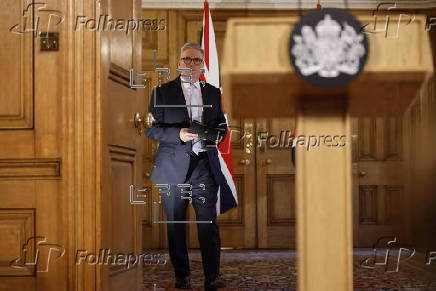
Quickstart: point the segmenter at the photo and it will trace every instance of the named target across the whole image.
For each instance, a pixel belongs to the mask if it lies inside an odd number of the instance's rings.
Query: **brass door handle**
[[[155,120],[152,114],[150,113],[148,113],[146,117],[140,116],[142,115],[138,112],[136,112],[133,119],[134,127],[137,129],[138,135],[141,135],[143,129],[152,127],[155,122]]]
[[[240,162],[240,164],[247,166],[250,164],[250,160],[248,159],[241,159]]]
[[[362,170],[362,171],[359,172],[359,176],[362,177],[366,176],[367,172]]]
[[[144,127],[144,119],[139,112],[136,112],[134,115],[133,121],[135,129],[137,130],[138,135],[141,135],[142,131],[142,130]]]
[[[253,149],[253,143],[254,145],[253,138],[253,124],[251,123],[246,123],[244,126],[244,133],[243,138],[245,138],[245,146],[244,144],[246,154],[251,154]]]
[[[256,145],[256,149],[257,147],[259,151],[264,152],[266,148],[266,141],[264,142],[261,141],[259,135],[260,137],[259,133],[267,132],[263,129],[259,129],[257,132],[256,137],[257,135]]]
[[[272,164],[272,159],[268,158],[269,159],[266,159],[265,163],[269,165],[270,164]]]

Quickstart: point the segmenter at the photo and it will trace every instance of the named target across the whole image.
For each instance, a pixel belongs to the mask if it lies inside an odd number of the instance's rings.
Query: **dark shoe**
[[[191,285],[190,276],[185,276],[187,277],[176,277],[176,279],[175,288],[180,289],[191,289]]]
[[[217,288],[223,288],[225,287],[225,283],[221,276],[219,276],[214,280],[210,282],[205,282],[205,291],[214,291],[219,289]]]

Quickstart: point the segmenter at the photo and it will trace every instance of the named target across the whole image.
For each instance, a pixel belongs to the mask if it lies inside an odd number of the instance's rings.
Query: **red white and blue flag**
[[[218,157],[219,163],[211,163],[211,169],[215,172],[214,176],[220,176],[218,180],[219,187],[218,190],[218,198],[216,206],[217,208],[217,214],[219,215],[236,206],[238,202],[236,189],[233,178],[233,165],[231,149],[230,131],[228,130],[223,142],[222,141],[218,148]],[[203,28],[201,45],[204,51],[205,71],[200,78],[202,80],[216,87],[221,89],[219,67],[217,50],[215,40],[215,35],[211,15],[209,9],[209,3],[204,0]],[[226,119],[227,127],[228,125],[227,114],[224,114]]]

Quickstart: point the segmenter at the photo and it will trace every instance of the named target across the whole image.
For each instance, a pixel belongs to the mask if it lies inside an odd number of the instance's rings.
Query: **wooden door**
[[[42,51],[41,37],[38,32],[44,31],[51,10],[54,16],[65,17],[62,13],[67,5],[67,0],[64,4],[53,1],[45,1],[45,10],[40,4],[27,1],[6,0],[0,2],[0,74],[0,257],[0,290],[10,291],[21,290],[69,290],[67,267],[69,260],[67,236],[69,232],[66,202],[64,161],[66,157],[61,136],[65,132],[62,105],[65,100],[61,92],[67,66],[64,61],[67,50],[65,46],[53,51]],[[62,40],[67,27],[63,26],[56,26]],[[38,30],[35,26],[37,19],[40,25]]]
[[[352,125],[353,137],[347,141],[352,142],[353,154],[353,193],[354,247],[371,247],[379,238],[384,236],[397,237],[397,241],[406,243],[405,230],[406,210],[404,206],[404,188],[405,180],[403,164],[402,141],[402,123],[401,118],[354,118]]]
[[[258,119],[256,123],[256,166],[257,218],[258,248],[295,248],[296,239],[295,238],[296,231],[295,226],[295,169],[291,161],[291,145],[290,136],[293,132],[295,123],[295,119],[291,118],[273,118],[269,119]]]
[[[222,247],[239,248],[257,248],[256,211],[257,204],[256,199],[256,181],[255,138],[255,124],[253,119],[234,119],[230,118],[229,122],[231,131],[232,149],[234,172],[234,180],[238,196],[238,206],[219,216],[218,221],[222,243]]]
[[[112,253],[133,254],[139,255],[142,251],[142,217],[144,212],[143,205],[132,203],[146,200],[140,196],[144,180],[144,174],[142,170],[142,161],[143,145],[145,138],[143,130],[141,136],[134,127],[133,120],[134,114],[138,113],[143,117],[146,113],[144,89],[130,87],[129,69],[133,69],[134,74],[141,72],[141,38],[139,30],[127,34],[123,31],[106,31],[101,33],[100,43],[98,47],[101,57],[100,67],[101,71],[100,87],[101,97],[101,119],[102,125],[101,140],[101,197],[99,197],[101,225],[101,235],[98,248],[109,248]],[[101,290],[140,290],[140,284],[142,276],[142,264],[138,264],[131,268],[123,266],[103,266],[101,270]],[[107,0],[101,3],[101,14],[107,14],[116,19],[140,19],[140,1]],[[133,200],[130,196],[130,188],[133,184]]]
[[[147,106],[150,102],[153,92],[153,88],[161,83],[168,82],[167,78],[173,79],[177,76],[175,71],[168,65],[176,62],[170,53],[171,41],[169,41],[169,34],[175,30],[175,26],[169,27],[169,13],[165,10],[160,10],[142,9],[142,19],[159,19],[161,22],[159,26],[160,30],[153,29],[142,33],[142,70],[145,74],[142,78],[146,81],[146,85],[144,98]],[[151,195],[147,197],[148,202],[145,206],[143,221],[142,225],[143,237],[142,245],[144,249],[150,249],[167,248],[166,224],[162,223],[154,223],[155,220],[164,221],[165,217],[162,204],[157,202],[160,200],[159,188],[149,179],[153,164],[154,155],[158,148],[159,142],[149,138],[145,138],[143,154],[143,164],[145,176],[143,187]],[[169,68],[171,72],[158,72],[155,68]]]

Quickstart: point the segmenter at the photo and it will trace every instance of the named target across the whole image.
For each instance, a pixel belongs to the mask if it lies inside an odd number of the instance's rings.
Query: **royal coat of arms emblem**
[[[314,86],[328,88],[336,88],[344,86],[353,80],[362,70],[367,59],[368,43],[365,34],[360,31],[360,23],[351,15],[339,9],[332,9],[328,8],[315,11],[304,16],[299,23],[297,23],[291,36],[289,48],[290,56],[295,69],[298,75]]]

